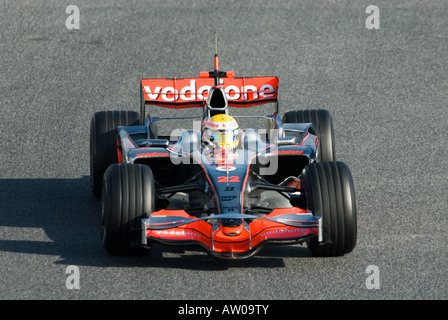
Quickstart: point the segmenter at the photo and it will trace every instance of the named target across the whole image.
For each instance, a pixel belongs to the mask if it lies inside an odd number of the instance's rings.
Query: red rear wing
[[[207,99],[210,88],[214,86],[214,79],[207,76],[202,77],[202,72],[200,78],[164,78],[142,79],[141,84],[142,104],[147,105],[157,105],[165,107],[178,109],[180,108],[203,107]],[[273,102],[277,102],[279,79],[273,75],[266,77],[236,77],[220,78],[220,85],[224,90],[226,94],[229,106],[236,107],[248,107],[261,104]]]

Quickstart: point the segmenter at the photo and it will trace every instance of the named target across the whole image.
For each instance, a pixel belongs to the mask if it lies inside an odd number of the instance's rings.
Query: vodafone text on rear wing
[[[142,114],[144,111],[144,107],[148,105],[156,105],[175,109],[197,107],[204,107],[207,101],[209,91],[214,85],[214,79],[210,77],[208,72],[200,73],[200,78],[163,78],[141,79],[141,100]],[[259,77],[234,77],[234,73],[228,71],[225,78],[219,78],[219,86],[223,88],[230,107],[249,107],[261,104],[270,103],[277,103],[279,78],[275,76]]]

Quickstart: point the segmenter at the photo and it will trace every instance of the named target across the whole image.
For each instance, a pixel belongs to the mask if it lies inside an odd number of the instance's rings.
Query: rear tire
[[[137,255],[148,253],[148,249],[141,246],[142,233],[141,220],[148,217],[155,207],[155,191],[153,174],[151,170],[148,166],[137,164],[112,164],[105,173],[103,181],[102,200],[102,223],[101,234],[104,246],[108,253],[114,255]]]
[[[286,112],[283,117],[283,123],[312,123],[313,127],[316,131],[319,141],[318,154],[317,158],[319,162],[336,161],[333,123],[331,115],[329,111],[322,109],[315,110],[302,110]]]
[[[95,113],[91,120],[90,131],[90,180],[92,193],[96,198],[100,198],[103,174],[110,165],[119,162],[117,150],[117,126],[123,126],[140,125],[139,113],[131,111],[101,111]]]
[[[324,163],[313,163],[306,166],[302,173],[301,178],[302,188],[305,192],[307,203],[307,207],[312,211],[314,216],[321,216],[323,220],[323,228],[324,244],[319,244],[317,239],[313,239],[308,242],[308,247],[314,255],[323,257],[334,256],[340,256],[352,251],[356,245],[357,233],[357,227],[356,208],[353,179],[349,169],[343,162],[328,162]]]

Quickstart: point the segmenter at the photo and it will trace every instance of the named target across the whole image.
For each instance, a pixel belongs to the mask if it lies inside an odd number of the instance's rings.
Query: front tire
[[[341,256],[352,251],[356,245],[357,233],[357,227],[356,208],[353,179],[349,169],[343,162],[327,162],[325,163],[313,163],[306,166],[302,173],[301,178],[302,187],[306,195],[307,207],[312,211],[314,216],[321,216],[323,220],[323,226],[324,244],[319,244],[316,238],[308,242],[308,247],[314,255],[323,257],[334,256]]]
[[[104,174],[102,196],[102,223],[101,234],[104,247],[109,254],[116,255],[131,255],[147,253],[147,248],[142,248],[141,243],[142,235],[141,220],[148,217],[155,207],[155,191],[153,174],[151,170],[148,166],[136,164],[112,164]]]

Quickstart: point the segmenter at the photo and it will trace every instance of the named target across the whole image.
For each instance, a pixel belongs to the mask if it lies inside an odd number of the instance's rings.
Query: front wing
[[[183,210],[162,210],[152,213],[149,218],[142,219],[142,244],[146,245],[148,241],[157,241],[165,244],[176,245],[200,245],[211,255],[217,258],[240,259],[247,258],[258,252],[265,244],[274,243],[280,244],[299,243],[317,237],[319,242],[322,242],[322,218],[314,216],[310,211],[294,207],[275,209],[269,214],[262,216],[243,214],[227,213],[198,218],[191,216]],[[233,228],[224,226],[221,222],[222,219],[243,219],[243,223],[239,227]]]

